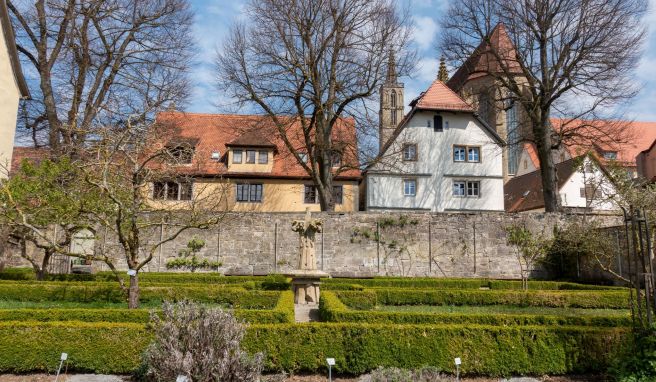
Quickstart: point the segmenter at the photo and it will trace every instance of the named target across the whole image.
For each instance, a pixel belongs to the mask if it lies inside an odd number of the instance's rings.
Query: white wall
[[[560,189],[561,202],[563,207],[578,208],[590,208],[596,211],[607,211],[618,209],[608,198],[616,194],[616,190],[607,177],[591,159],[585,158],[585,165],[580,167],[563,185]],[[581,197],[581,189],[587,184],[600,188],[601,194],[601,198],[591,200]],[[589,165],[592,165],[592,172],[584,172],[584,168]]]
[[[441,113],[446,124],[443,132],[435,132],[432,126],[434,112],[417,112],[408,123],[380,164],[374,167],[367,176],[367,209],[388,208],[421,209],[439,212],[451,210],[489,210],[504,211],[503,193],[502,149],[476,119],[470,113]],[[453,145],[481,146],[481,163],[453,162]],[[480,181],[480,198],[454,197],[452,190],[453,180],[471,180]],[[401,146],[405,143],[417,143],[418,158],[416,162],[402,162]],[[417,178],[417,195],[413,197],[403,195],[403,182],[404,178]],[[431,127],[427,127],[427,121],[431,121]],[[385,172],[385,174],[372,174],[376,172]]]
[[[13,145],[15,136],[17,112],[20,93],[16,83],[2,29],[0,27],[0,177],[6,177],[5,169],[9,168],[13,151]]]

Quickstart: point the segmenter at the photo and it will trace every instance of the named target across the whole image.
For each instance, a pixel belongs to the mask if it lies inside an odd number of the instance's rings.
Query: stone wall
[[[317,235],[316,248],[318,267],[336,277],[401,276],[520,278],[515,249],[506,244],[505,226],[515,223],[525,224],[533,230],[552,232],[554,225],[562,226],[569,220],[581,218],[575,215],[534,213],[526,214],[484,213],[468,214],[460,213],[363,212],[359,213],[315,213],[312,217],[323,221],[323,233]],[[298,235],[291,230],[291,221],[303,219],[303,214],[271,213],[228,214],[221,225],[209,230],[188,230],[174,240],[165,244],[155,253],[154,258],[142,271],[166,271],[166,260],[173,259],[194,235],[207,242],[199,256],[222,262],[219,271],[231,275],[261,275],[285,272],[296,268],[298,249]],[[122,270],[126,268],[121,249],[115,239],[100,230],[95,248],[117,257],[117,264]],[[167,228],[157,227],[148,236],[148,241],[153,242],[167,236]],[[621,224],[621,218],[614,216],[596,216],[605,227]],[[533,277],[549,276],[539,267],[533,270]],[[97,264],[95,269],[106,270],[106,265]]]

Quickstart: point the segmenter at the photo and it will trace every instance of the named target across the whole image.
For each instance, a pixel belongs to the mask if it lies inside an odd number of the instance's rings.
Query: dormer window
[[[232,162],[236,164],[241,164],[242,162],[242,150],[240,149],[236,149],[238,150],[233,150],[232,154],[233,160]]]
[[[308,154],[305,152],[299,152],[298,154],[300,158],[303,163],[307,163],[308,161]]]
[[[246,150],[246,163],[253,164],[255,163],[256,159],[256,151],[254,150]]]
[[[178,145],[176,146],[170,146],[166,148],[166,150],[172,162],[176,164],[188,164],[192,163],[194,152],[194,147],[187,145]]]
[[[267,164],[268,162],[268,151],[266,150],[260,150],[258,153],[258,164]]]
[[[342,156],[341,152],[337,151],[333,151],[331,154],[331,161],[332,167],[340,167],[341,165],[342,160]]]
[[[211,159],[216,161],[220,160],[221,156],[219,151],[213,151],[211,154]]]
[[[617,151],[605,151],[603,154],[604,159],[609,160],[617,160]]]

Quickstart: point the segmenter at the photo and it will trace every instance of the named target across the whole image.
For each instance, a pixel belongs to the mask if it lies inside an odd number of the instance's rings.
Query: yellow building
[[[211,195],[222,209],[240,212],[301,212],[306,210],[319,211],[320,207],[317,191],[309,175],[299,161],[308,157],[300,138],[294,144],[297,156],[290,151],[269,118],[249,115],[203,114],[170,111],[158,115],[158,122],[170,124],[175,132],[174,136],[167,138],[169,149],[177,156],[173,172],[182,175],[178,180],[165,180],[153,182],[149,191],[158,203],[179,203],[196,196]],[[335,212],[349,212],[358,210],[358,185],[361,175],[358,166],[354,123],[349,119],[338,124],[333,139],[333,146],[342,148],[334,156],[333,197],[335,201]],[[286,135],[289,139],[302,136],[300,124],[291,122]]]

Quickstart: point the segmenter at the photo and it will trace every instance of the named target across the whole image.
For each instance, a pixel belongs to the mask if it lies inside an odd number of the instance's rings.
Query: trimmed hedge
[[[173,300],[188,299],[196,301],[231,305],[235,308],[250,309],[271,309],[277,302],[281,292],[277,291],[248,291],[238,287],[216,286],[197,286],[193,287],[174,285],[163,287],[140,286],[140,302],[159,302],[165,300]],[[48,301],[65,301],[85,303],[92,302],[126,302],[126,296],[120,289],[117,284],[97,285],[95,284],[83,285],[63,283],[59,284],[24,284],[0,284],[0,299],[6,300],[39,302]]]
[[[368,288],[397,288],[426,289],[472,289],[517,290],[522,289],[521,281],[513,280],[464,279],[438,278],[423,278],[377,277],[369,279],[325,279],[321,281],[331,290],[337,290],[333,286],[346,284],[359,285]],[[529,290],[621,290],[626,288],[619,287],[594,285],[581,284],[569,282],[549,281],[541,281],[529,280]]]
[[[360,374],[381,366],[388,367],[414,368],[430,365],[451,373],[453,357],[462,357],[462,373],[496,376],[602,372],[616,355],[622,342],[630,336],[628,329],[612,328],[561,327],[497,327],[474,325],[399,325],[343,323],[337,324],[326,323],[322,324],[272,324],[250,325],[243,344],[249,351],[264,351],[267,356],[267,370],[278,370],[315,372],[324,370],[326,356],[336,358],[335,371],[343,373]],[[0,322],[0,372],[24,373],[38,371],[54,371],[58,365],[60,352],[69,353],[68,369],[97,373],[128,374],[139,366],[141,353],[153,337],[142,324],[123,324],[71,322],[11,322]]]
[[[339,300],[334,293],[327,291],[322,293],[320,301],[320,314],[323,321],[332,322],[355,322],[401,324],[472,324],[510,326],[515,325],[577,326],[626,327],[631,326],[631,319],[629,315],[623,316],[578,316],[570,315],[566,316],[531,314],[478,314],[444,313],[394,312],[351,310]]]
[[[148,322],[150,309],[125,309],[115,308],[93,309],[77,308],[65,309],[0,309],[0,321],[38,321],[42,322],[59,321],[74,321],[91,322],[140,323],[144,324]],[[271,310],[254,309],[250,310],[242,309],[234,309],[234,314],[239,318],[251,323],[294,323],[294,310],[293,295],[291,291],[281,292],[277,305]]]
[[[141,354],[150,342],[152,336],[143,324],[127,323],[91,323],[70,321],[62,322],[7,321],[0,323],[0,373],[24,373],[38,371],[52,372],[57,370],[61,353],[66,352],[69,356],[67,363],[70,370],[107,374],[129,374],[139,366]]]
[[[487,375],[492,376],[557,374],[599,372],[604,371],[617,352],[620,345],[629,334],[629,330],[622,328],[548,327],[521,326],[501,327],[474,325],[400,325],[338,323],[290,325],[253,325],[248,331],[244,344],[247,349],[261,351],[267,353],[267,370],[277,370],[314,372],[325,370],[325,357],[334,357],[336,361],[335,371],[350,374],[360,374],[381,366],[386,367],[415,368],[426,366],[434,366],[446,372],[453,372],[453,359],[460,356],[464,362],[460,370],[465,374]]]
[[[627,309],[629,300],[628,292],[623,290],[617,291],[527,291],[529,292],[506,290],[502,291],[488,290],[441,290],[429,291],[417,289],[372,289],[361,292],[343,291],[335,291],[338,296],[347,306],[357,309],[371,309],[377,305],[499,305],[590,308],[621,309]]]

